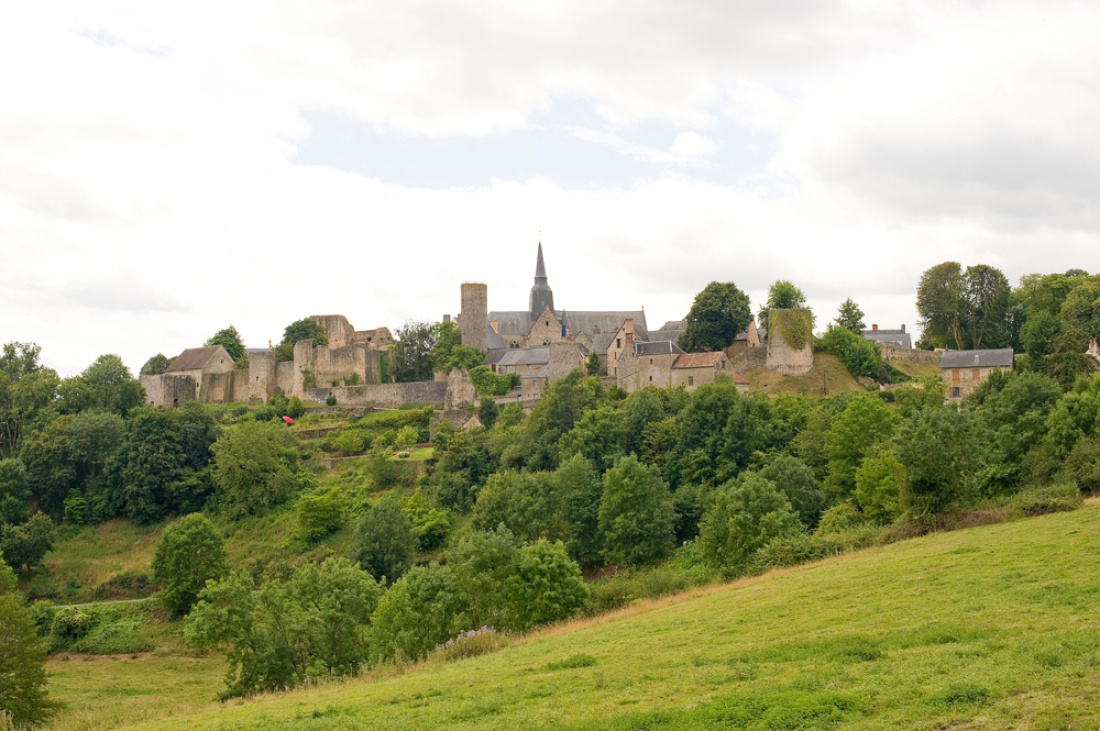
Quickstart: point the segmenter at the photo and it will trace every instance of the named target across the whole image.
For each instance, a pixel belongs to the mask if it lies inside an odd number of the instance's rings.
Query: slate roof
[[[682,331],[686,329],[686,320],[680,320],[678,321],[668,321],[659,329],[662,331]]]
[[[670,341],[663,341],[659,342],[647,342],[635,343],[634,348],[634,352],[636,356],[651,355],[676,354],[683,354],[684,352],[678,345]]]
[[[888,330],[880,329],[876,331],[872,330],[863,330],[863,336],[867,339],[879,343],[887,344],[897,348],[911,350],[912,346],[911,334],[902,330]]]
[[[686,353],[677,358],[672,367],[677,368],[713,367],[724,357],[724,353],[719,352]]]
[[[1012,347],[1003,349],[993,349],[954,351],[949,350],[944,352],[941,359],[941,368],[1012,367],[1014,362],[1014,355]]]
[[[504,367],[526,365],[543,365],[549,363],[550,350],[548,346],[540,346],[526,349],[513,349],[506,352],[500,360],[498,365]]]
[[[487,352],[483,364],[499,364],[506,353],[511,352],[508,348],[490,348]]]
[[[585,311],[568,310],[556,313],[560,320],[564,318],[568,331],[574,334],[578,333],[617,332],[626,319],[633,319],[635,335],[645,338],[648,331],[644,311]]]
[[[488,321],[498,321],[498,333],[509,334],[528,334],[530,330],[532,322],[529,313],[525,310],[523,311],[490,311],[488,314]]]
[[[667,341],[677,342],[682,330],[669,330],[663,329],[661,330],[653,331],[649,332],[648,340],[652,342]]]
[[[598,353],[605,354],[615,338],[615,332],[609,333],[595,333],[592,337],[592,350]]]
[[[203,368],[216,353],[220,350],[225,350],[221,345],[187,349],[182,352],[164,372],[169,373],[187,370],[197,370]]]
[[[507,345],[501,336],[489,326],[487,324],[487,349],[490,350],[507,348]]]

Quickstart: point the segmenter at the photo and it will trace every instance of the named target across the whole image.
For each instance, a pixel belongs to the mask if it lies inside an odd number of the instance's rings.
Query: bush
[[[469,378],[479,396],[483,397],[502,396],[507,394],[519,384],[519,374],[496,375],[488,366],[480,365],[469,370]]]
[[[335,395],[330,393],[326,398],[325,402],[327,406],[335,406],[337,403],[337,399]]]
[[[1076,484],[1068,481],[1054,483],[1048,486],[1033,488],[1022,491],[1010,497],[1008,501],[1008,506],[1020,509],[1027,517],[1036,516],[1056,512],[1066,512],[1078,509],[1083,504],[1083,498]]]
[[[673,534],[676,515],[668,489],[658,470],[642,464],[631,454],[620,459],[604,475],[602,497],[600,501],[598,524],[604,547],[604,556],[608,561],[629,564],[647,563],[667,555],[673,545]]]
[[[471,630],[461,633],[436,646],[430,657],[447,662],[478,656],[494,651],[506,645],[505,637],[493,628],[484,626],[479,629]]]
[[[342,492],[337,489],[331,489],[320,494],[308,494],[300,496],[296,508],[297,528],[294,536],[308,544],[312,544],[337,531],[343,526],[347,513],[347,505]]]
[[[750,562],[749,570],[753,573],[760,573],[772,568],[790,567],[819,560],[842,552],[842,547],[834,541],[816,534],[797,534],[773,539],[756,551]]]
[[[214,443],[214,478],[222,508],[232,517],[258,513],[289,498],[295,491],[298,454],[297,441],[284,425],[268,422],[244,422],[230,429]]]

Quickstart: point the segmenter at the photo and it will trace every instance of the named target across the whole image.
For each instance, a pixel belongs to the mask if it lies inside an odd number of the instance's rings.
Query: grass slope
[[[227,705],[134,727],[146,729],[569,729],[574,731],[604,729],[1071,729],[1100,727],[1100,627],[1094,611],[1100,595],[1100,504],[1091,500],[1083,510],[920,538],[587,621],[550,629],[495,653],[454,663],[420,665],[403,674],[386,675]]]
[[[761,368],[742,374],[749,382],[751,391],[762,391],[769,394],[822,395],[825,385],[830,393],[838,393],[867,390],[847,370],[834,355],[815,351],[813,368],[804,375],[780,374]]]

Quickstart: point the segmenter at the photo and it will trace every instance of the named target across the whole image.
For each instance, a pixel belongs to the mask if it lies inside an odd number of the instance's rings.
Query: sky
[[[733,282],[749,295],[755,312],[774,280],[791,280],[805,292],[821,329],[849,296],[881,328],[916,327],[915,291],[922,271],[948,260],[999,267],[1014,285],[1026,273],[1100,268],[1100,5],[1094,2],[804,1],[629,2],[452,0],[156,3],[42,0],[0,7],[0,342],[36,342],[45,364],[70,377],[105,353],[117,353],[135,373],[152,354],[176,355],[232,323],[250,348],[279,342],[286,324],[312,314],[345,314],[358,330],[457,315],[461,282],[487,283],[490,309],[526,309],[540,237],[556,306],[567,310],[644,309],[651,328],[686,315],[694,297],[709,281]]]

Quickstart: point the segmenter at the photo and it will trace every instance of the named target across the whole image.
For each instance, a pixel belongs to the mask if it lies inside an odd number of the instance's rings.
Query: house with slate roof
[[[871,329],[863,331],[863,336],[867,339],[871,340],[881,345],[888,345],[894,348],[905,350],[912,350],[912,343],[911,336],[906,330],[906,325],[902,324],[900,329],[895,330],[879,329],[878,324],[872,324]]]
[[[949,388],[949,399],[960,399],[975,391],[993,371],[1000,370],[1012,371],[1014,367],[1014,352],[1012,348],[956,351],[948,350],[943,352],[940,365],[944,380]]]

